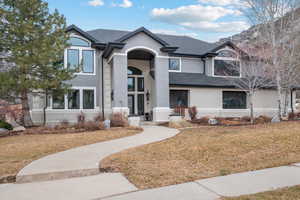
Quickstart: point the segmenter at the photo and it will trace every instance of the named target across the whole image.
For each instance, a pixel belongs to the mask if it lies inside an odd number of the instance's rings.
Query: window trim
[[[170,96],[172,90],[173,91],[186,91],[187,93],[187,109],[190,105],[190,98],[191,100],[190,95],[190,91],[191,93],[190,89],[180,88],[170,88],[169,91],[169,101],[171,101],[171,94]],[[170,109],[174,109],[176,108],[172,108],[170,102],[169,103]]]
[[[70,37],[76,37],[80,39],[82,39],[90,43],[90,47],[78,46],[70,46],[64,50],[64,68],[67,69],[68,57],[68,53],[67,53],[69,49],[78,50],[79,50],[79,64],[81,64],[83,57],[83,53],[81,53],[85,50],[93,51],[93,63],[94,61],[93,69],[93,73],[85,72],[83,72],[83,70],[79,72],[75,73],[75,75],[96,75],[96,49],[95,49],[91,47],[91,42],[84,38],[77,35],[72,34]]]
[[[69,44],[71,45],[69,46],[78,47],[91,47],[92,45],[92,43],[88,40],[84,38],[77,35],[72,35],[71,34],[70,39],[72,38],[76,38],[87,42],[88,44],[88,46],[76,45]]]
[[[95,51],[93,50],[89,50],[83,49],[81,50],[82,58],[82,64],[83,62],[83,53],[84,51],[91,52],[92,52],[93,60],[93,71],[91,72],[84,72],[84,66],[82,69],[82,73],[87,74],[94,74],[95,72]]]
[[[77,51],[78,53],[78,66],[77,67],[81,66],[80,65],[80,50],[79,49],[69,48],[67,49],[66,60],[66,68],[70,68],[68,66],[68,54],[70,50]]]
[[[182,58],[180,57],[169,57],[168,62],[169,60],[168,64],[168,71],[171,72],[181,72],[182,66]],[[169,69],[170,67],[171,59],[178,59],[179,61],[179,70],[171,70]]]
[[[68,94],[64,94],[64,109],[54,109],[53,106],[53,98],[51,94],[50,98],[50,104],[49,102],[50,107],[47,108],[47,110],[64,111],[93,111],[98,109],[96,105],[97,105],[97,88],[95,87],[71,87],[70,90],[79,90],[79,96],[80,104],[79,109],[69,109],[68,100]],[[94,109],[83,109],[83,90],[93,90],[94,92]]]
[[[216,52],[217,53],[221,51],[226,50],[234,52],[236,54],[237,54],[237,58],[227,57],[219,57],[217,56],[212,58],[212,76],[215,77],[221,77],[225,78],[223,77],[230,78],[242,78],[242,68],[241,64],[242,64],[238,56],[238,54],[233,50],[227,47],[221,49]],[[238,61],[239,63],[239,76],[229,76],[215,75],[215,60],[219,60],[232,61]]]

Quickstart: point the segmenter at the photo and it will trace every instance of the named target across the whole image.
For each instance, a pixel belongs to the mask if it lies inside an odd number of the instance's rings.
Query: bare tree
[[[240,65],[227,65],[227,69],[229,67],[228,71],[240,71],[241,75],[241,78],[233,78],[226,74],[227,79],[232,83],[230,84],[243,91],[247,93],[250,111],[250,115],[251,123],[254,123],[254,106],[253,99],[255,94],[258,90],[267,89],[274,87],[273,74],[269,64],[268,65],[267,58],[269,53],[268,50],[260,46],[248,45],[243,47],[244,48],[239,50],[239,55]]]
[[[287,109],[288,101],[287,97],[290,91],[290,88],[298,82],[295,76],[298,71],[299,67],[296,61],[298,60],[297,56],[298,42],[297,36],[300,30],[296,25],[299,17],[298,17],[300,1],[298,0],[245,0],[246,7],[242,10],[254,25],[258,26],[258,33],[256,38],[256,42],[260,43],[261,46],[265,46],[269,48],[270,52],[269,58],[267,59],[273,70],[275,75],[275,79],[278,95],[278,104],[279,110],[278,115],[280,119],[287,114]]]

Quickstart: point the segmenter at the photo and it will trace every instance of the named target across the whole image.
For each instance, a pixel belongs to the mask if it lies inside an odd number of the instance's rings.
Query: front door
[[[131,115],[144,115],[145,107],[145,93],[144,76],[141,74],[136,75],[134,74],[128,74],[128,107]]]

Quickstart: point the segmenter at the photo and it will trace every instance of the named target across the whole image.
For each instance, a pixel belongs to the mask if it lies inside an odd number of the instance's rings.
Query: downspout
[[[202,61],[204,65],[202,66],[204,66],[203,73],[205,76],[206,74],[206,62],[205,58],[201,58]]]
[[[102,51],[101,58],[102,72],[102,116],[104,121],[105,116],[104,105],[104,67],[103,62],[104,64],[103,59],[103,53]]]

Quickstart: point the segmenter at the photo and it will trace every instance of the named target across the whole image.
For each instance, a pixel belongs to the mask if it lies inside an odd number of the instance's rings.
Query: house
[[[242,75],[235,45],[229,42],[220,45],[206,42],[186,36],[179,36],[159,34],[155,34],[143,27],[131,32],[125,31],[98,29],[86,32],[74,25],[70,25],[67,30],[71,35],[70,42],[71,46],[65,50],[64,57],[65,67],[75,68],[82,63],[82,71],[78,73],[76,78],[71,81],[72,89],[67,95],[53,94],[47,106],[47,123],[55,123],[65,120],[75,122],[80,111],[85,113],[87,119],[91,119],[100,113],[107,116],[112,113],[121,112],[143,117],[151,115],[154,122],[167,122],[173,107],[180,106],[189,107],[194,105],[198,108],[199,116],[207,116],[236,117],[249,115],[249,108],[246,93],[234,87],[225,74],[239,79]],[[271,89],[264,89],[255,94],[254,101],[255,115],[263,115],[274,116],[278,110],[277,95],[276,91]],[[39,97],[31,97],[31,112],[34,123],[40,123],[44,119],[42,110],[45,101]],[[238,70],[225,72],[224,63],[239,66]]]

